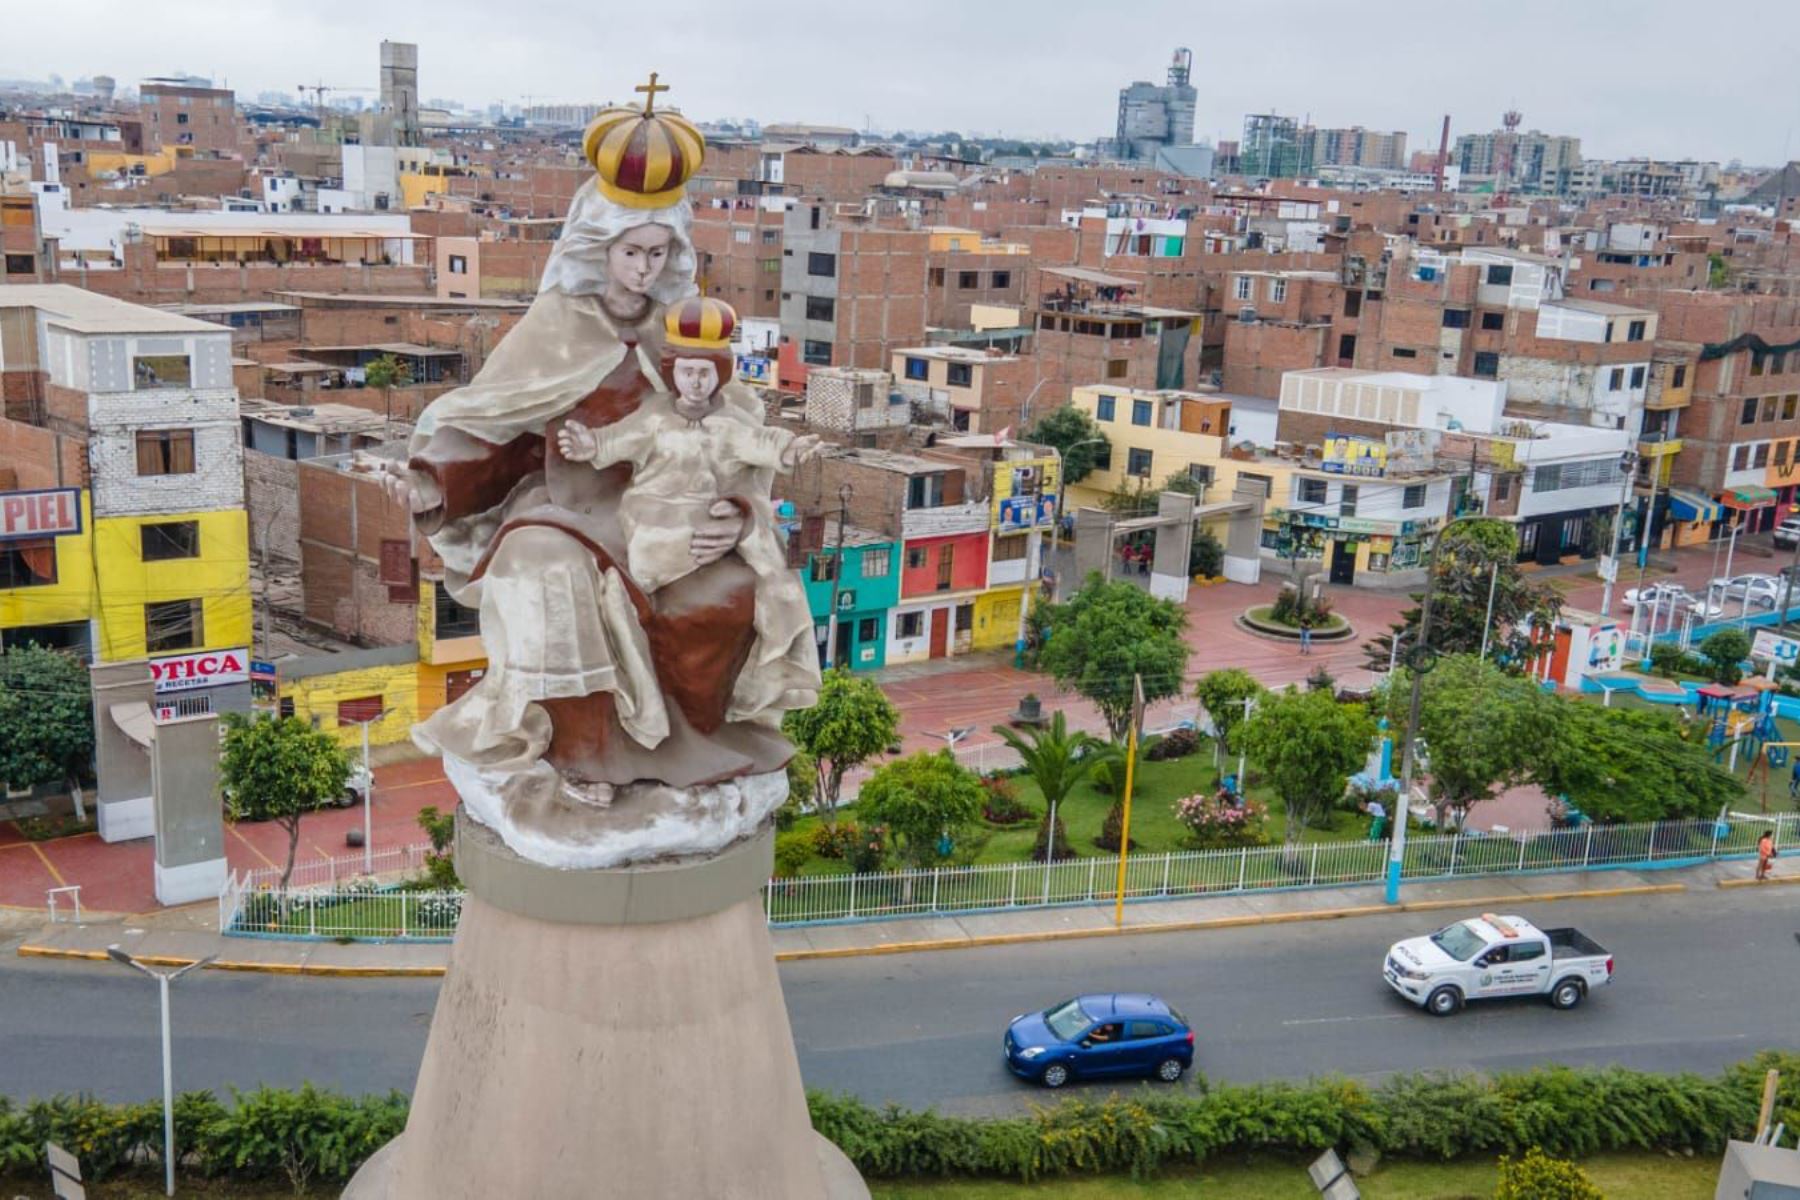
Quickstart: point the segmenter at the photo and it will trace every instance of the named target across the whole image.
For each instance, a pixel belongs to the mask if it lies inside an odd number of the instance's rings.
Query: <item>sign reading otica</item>
[[[155,692],[161,694],[246,682],[249,677],[249,653],[246,647],[151,658],[150,663]]]
[[[0,492],[0,541],[78,534],[82,531],[82,509],[79,488]]]

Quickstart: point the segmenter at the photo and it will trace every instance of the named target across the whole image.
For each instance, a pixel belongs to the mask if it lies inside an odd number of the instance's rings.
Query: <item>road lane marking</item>
[[[36,856],[55,880],[58,886],[68,886],[67,881],[36,842],[29,843]]]
[[[1365,1016],[1346,1016],[1288,1020],[1281,1022],[1282,1026],[1320,1025],[1340,1023],[1395,1020],[1407,1019],[1408,1014],[1401,1013]]]

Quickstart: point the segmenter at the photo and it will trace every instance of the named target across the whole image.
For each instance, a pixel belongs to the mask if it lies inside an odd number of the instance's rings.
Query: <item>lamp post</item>
[[[365,875],[372,874],[372,812],[373,778],[370,757],[369,727],[371,723],[385,719],[394,710],[384,709],[360,722],[362,764],[361,785],[363,805],[363,870]]]
[[[1623,513],[1628,499],[1633,492],[1632,481],[1639,458],[1635,451],[1627,450],[1619,461],[1622,474],[1621,493],[1610,535],[1605,564],[1606,570],[1600,615],[1609,615],[1618,565],[1618,551],[1623,522]]]
[[[118,946],[107,947],[106,954],[114,961],[138,971],[157,980],[159,989],[164,1127],[165,1195],[175,1196],[174,1176],[175,1160],[170,1009],[170,984],[184,974],[212,963],[217,956],[211,955],[172,971],[157,971],[145,965]]]

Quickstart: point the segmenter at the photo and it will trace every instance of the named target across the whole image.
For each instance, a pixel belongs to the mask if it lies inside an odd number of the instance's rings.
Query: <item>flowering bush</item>
[[[1035,816],[1035,812],[1019,798],[1017,787],[1010,779],[994,775],[982,776],[980,781],[983,792],[983,819],[992,824],[1007,826],[1021,823]]]
[[[1202,848],[1242,847],[1263,844],[1266,805],[1254,800],[1245,800],[1241,807],[1235,806],[1220,796],[1196,794],[1177,801],[1172,808],[1177,819],[1188,828],[1196,845]]]
[[[885,825],[875,824],[858,829],[855,825],[848,826],[854,837],[844,845],[844,857],[853,872],[859,874],[875,872],[883,870],[888,847],[888,829]]]

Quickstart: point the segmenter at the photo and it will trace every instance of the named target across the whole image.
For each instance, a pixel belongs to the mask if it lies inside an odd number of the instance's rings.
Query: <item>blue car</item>
[[[1003,1050],[1007,1067],[1019,1077],[1056,1089],[1073,1079],[1133,1076],[1153,1077],[1174,1084],[1193,1063],[1194,1034],[1183,1016],[1158,997],[1145,994],[1082,995],[1046,1010],[1014,1017],[1005,1035]]]

